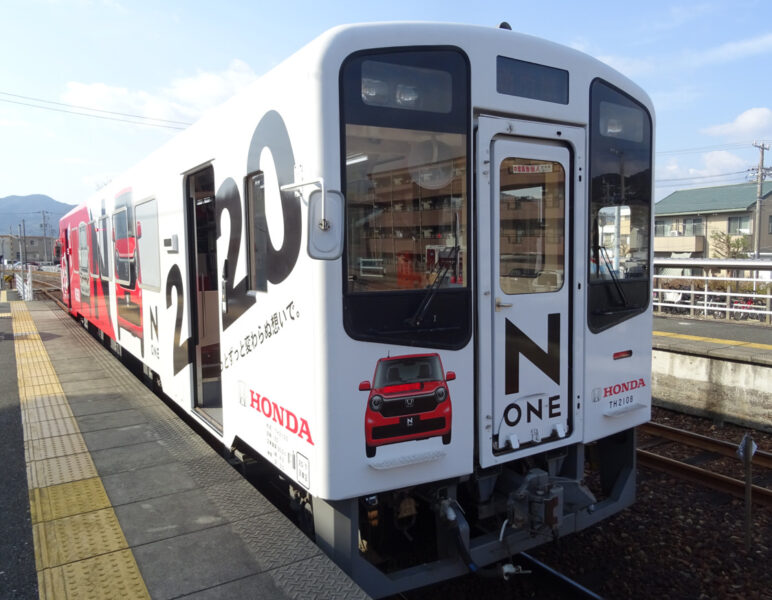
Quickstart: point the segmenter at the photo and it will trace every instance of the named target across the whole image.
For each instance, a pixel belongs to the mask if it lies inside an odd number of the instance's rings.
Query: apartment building
[[[17,261],[23,260],[40,264],[54,260],[54,250],[55,238],[39,236],[26,236],[24,246],[26,256],[22,256],[21,248],[22,248],[21,238],[18,236],[5,234],[0,236],[0,255],[6,264],[11,264]]]
[[[755,219],[757,192],[757,183],[740,184],[696,189],[679,190],[666,197],[655,205],[655,227],[654,250],[656,258],[719,258],[713,239],[713,232],[721,232],[733,239],[744,236],[752,257],[754,247]],[[760,254],[772,256],[772,182],[764,182],[762,190]]]

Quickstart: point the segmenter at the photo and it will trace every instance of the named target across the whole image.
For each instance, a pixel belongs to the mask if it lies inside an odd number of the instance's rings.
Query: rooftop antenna
[[[511,32],[512,28],[511,25],[507,22],[506,21],[502,21],[499,26],[500,29],[510,30]]]

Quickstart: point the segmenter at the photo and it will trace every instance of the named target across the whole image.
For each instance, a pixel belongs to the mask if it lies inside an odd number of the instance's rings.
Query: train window
[[[384,341],[432,347],[461,347],[471,334],[471,300],[468,271],[469,87],[468,65],[462,52],[446,49],[360,53],[348,59],[341,70],[344,124],[342,165],[346,204],[346,242],[344,292],[344,321],[348,334],[357,339]]]
[[[131,270],[134,254],[134,248],[135,240],[129,233],[127,209],[121,207],[113,216],[113,234],[115,246],[115,273],[116,281],[127,286],[132,284],[131,275]]]
[[[564,282],[565,231],[565,172],[560,162],[521,158],[508,158],[500,164],[500,230],[499,235],[500,287],[505,294],[551,292],[559,290]]]
[[[563,104],[569,104],[569,72],[566,70],[506,57],[497,56],[497,89],[498,93]]]
[[[78,229],[78,237],[79,243],[78,248],[79,270],[81,276],[84,277],[88,276],[89,270],[88,249],[88,244],[87,227],[86,223],[80,223]]]
[[[89,269],[91,277],[95,278],[99,278],[99,241],[96,234],[95,221],[88,222],[87,228],[90,233],[90,254],[89,263],[90,269]]]
[[[645,310],[651,297],[649,285],[651,253],[652,160],[651,119],[645,108],[623,93],[601,80],[595,80],[591,87],[590,149],[589,282],[588,324],[592,332],[601,331]]]
[[[264,173],[260,171],[247,175],[245,182],[246,196],[246,220],[248,231],[248,246],[250,250],[248,254],[248,290],[267,292],[267,277],[265,259],[267,255],[266,245],[268,240],[265,204]]]
[[[109,232],[110,222],[108,216],[101,216],[98,221],[97,235],[99,250],[99,256],[100,264],[99,269],[102,280],[111,280],[111,275],[109,265],[109,250],[111,237]]]
[[[141,287],[155,290],[159,290],[161,285],[160,266],[159,260],[160,250],[158,227],[158,218],[157,201],[153,198],[137,204],[135,209],[136,223],[136,245],[138,253],[138,280]]]

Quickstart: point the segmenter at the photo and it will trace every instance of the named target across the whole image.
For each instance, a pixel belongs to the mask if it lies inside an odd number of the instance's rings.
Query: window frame
[[[750,215],[746,214],[742,215],[730,215],[727,219],[727,235],[751,235],[751,220]],[[741,231],[744,222],[747,226],[747,231]],[[732,231],[732,222],[736,223],[735,231]]]
[[[102,244],[98,245],[101,251],[99,254],[100,260],[104,262],[104,265],[100,264],[100,273],[101,279],[108,282],[112,281],[113,277],[109,258],[111,253],[112,227],[112,221],[109,215],[104,214],[97,219],[98,227],[99,231],[106,231],[102,238],[107,241],[102,248]]]
[[[135,260],[136,248],[131,258],[120,258],[118,255],[118,249],[117,247],[118,239],[116,235],[115,218],[120,212],[124,213],[126,221],[126,232],[128,237],[130,229],[128,225],[129,210],[127,206],[122,206],[114,211],[111,216],[112,222],[112,232],[114,237],[113,241],[114,271],[115,282],[125,287],[131,286],[131,263]],[[118,266],[121,261],[127,261],[129,268],[129,276],[127,280],[119,278]]]
[[[340,163],[342,188],[346,191],[348,184],[347,163],[347,125],[358,125],[415,131],[464,134],[465,160],[464,168],[466,227],[464,237],[466,282],[463,288],[436,288],[431,300],[432,309],[443,319],[452,323],[451,331],[438,332],[440,328],[396,326],[417,311],[428,288],[368,292],[349,290],[349,210],[348,197],[345,207],[346,228],[342,266],[343,325],[348,336],[355,340],[388,343],[428,348],[459,349],[467,345],[472,335],[473,314],[472,307],[473,240],[472,185],[473,134],[471,119],[471,70],[468,56],[457,46],[406,46],[402,47],[373,48],[353,53],[342,62],[339,72],[340,118]],[[442,68],[452,74],[453,105],[449,114],[370,106],[361,101],[361,63],[367,60],[391,60],[396,63],[428,68]],[[372,315],[391,315],[391,322],[378,322],[379,329],[374,327]],[[456,59],[442,63],[443,53]]]
[[[157,259],[157,285],[154,283],[146,283],[142,276],[142,261],[140,240],[144,237],[144,232],[142,237],[136,237],[135,250],[135,255],[134,259],[138,264],[137,275],[140,289],[145,289],[158,292],[161,288],[162,279],[160,262],[161,246],[162,242],[160,236],[158,201],[153,195],[136,203],[133,208],[135,222],[139,222],[138,210],[144,205],[151,203],[155,203],[155,229],[157,245],[154,252],[148,253]],[[142,231],[147,227],[142,223]]]
[[[654,166],[653,147],[654,140],[653,119],[647,108],[635,98],[602,78],[595,78],[589,86],[589,186],[586,211],[587,217],[588,254],[586,275],[588,284],[586,317],[588,329],[593,333],[599,333],[645,312],[651,304],[651,281],[654,239],[655,209],[652,175]],[[601,277],[593,274],[593,254],[599,247],[595,210],[599,212],[602,208],[616,205],[630,206],[630,236],[632,236],[633,216],[633,207],[641,207],[646,210],[645,231],[647,247],[646,268],[642,277]],[[603,135],[599,130],[602,120],[601,109],[604,103],[617,105],[627,109],[638,108],[643,119],[640,132],[640,141],[633,137]],[[623,183],[634,177],[639,186],[645,186],[645,191],[633,196],[620,197],[618,202],[596,202],[596,195],[602,198],[604,178],[621,174],[620,188],[625,189]],[[619,173],[602,164],[605,158],[610,164],[608,151],[617,156],[623,156],[626,148],[633,151],[637,146],[641,147],[638,157],[648,167],[628,175],[620,165]],[[607,140],[612,140],[622,148],[616,147],[603,151],[604,146],[613,143]],[[600,273],[601,253],[598,249],[596,270]]]
[[[704,220],[700,215],[695,217],[685,217],[683,220],[683,235],[693,237],[704,236]],[[699,233],[695,232],[695,227],[699,227]],[[691,233],[688,231],[691,230]]]

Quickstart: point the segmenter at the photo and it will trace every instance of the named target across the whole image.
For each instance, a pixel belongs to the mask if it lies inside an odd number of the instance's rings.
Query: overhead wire
[[[94,108],[85,106],[66,103],[48,100],[0,91],[0,95],[9,96],[31,101],[84,110],[134,118],[144,120],[149,120],[169,123],[190,126],[192,123],[184,121],[165,119],[133,114]]]
[[[81,116],[128,123],[132,124],[156,127],[179,130],[184,130],[189,123],[155,118],[116,112],[64,104],[51,101],[32,99],[38,102],[46,102],[63,106],[68,106],[79,109],[79,110],[70,110],[63,108],[59,108],[4,98],[0,98],[0,102],[30,107],[45,110],[76,115]],[[108,114],[92,114],[88,112],[78,112],[83,110],[106,113]],[[121,118],[118,116],[107,116],[110,115],[121,115],[131,117],[129,118]],[[9,94],[5,92],[0,92],[1,94],[21,97],[17,95]],[[154,121],[164,121],[162,122],[152,122]]]

